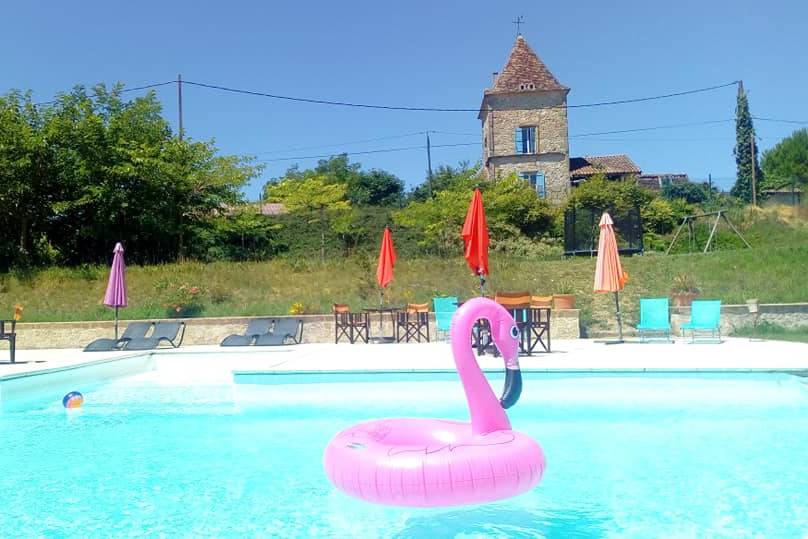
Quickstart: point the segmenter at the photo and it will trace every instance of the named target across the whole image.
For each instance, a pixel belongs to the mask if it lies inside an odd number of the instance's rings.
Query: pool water
[[[107,537],[111,536],[218,537],[245,536],[302,537],[562,537],[804,537],[808,532],[808,386],[803,379],[787,375],[665,376],[545,375],[527,376],[522,400],[509,413],[514,428],[534,436],[546,451],[548,466],[541,485],[529,494],[487,505],[423,510],[380,507],[346,497],[329,484],[321,467],[322,451],[334,433],[362,419],[401,415],[468,419],[458,381],[406,381],[277,385],[195,385],[163,379],[159,370],[84,389],[85,405],[78,413],[65,412],[58,394],[0,412],[0,537]]]

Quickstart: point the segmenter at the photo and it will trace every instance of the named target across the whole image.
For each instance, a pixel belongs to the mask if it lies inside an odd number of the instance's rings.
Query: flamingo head
[[[517,360],[520,340],[520,332],[513,318],[505,309],[500,307],[496,311],[496,313],[489,321],[491,325],[491,334],[494,342],[497,348],[505,360],[506,365],[510,365]]]

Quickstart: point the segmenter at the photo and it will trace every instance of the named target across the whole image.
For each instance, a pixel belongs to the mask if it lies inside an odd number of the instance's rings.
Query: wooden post
[[[707,253],[712,241],[714,236],[720,219],[723,211],[718,211],[716,217],[715,221],[712,228],[708,239],[703,252]]]
[[[433,177],[431,161],[431,148],[429,134],[429,130],[426,133],[426,143],[428,166],[428,184],[429,198],[431,199],[433,195],[432,181]]]
[[[179,131],[179,140],[182,141],[183,139],[183,115],[182,92],[182,83],[181,74],[178,74],[177,78],[178,100]]]

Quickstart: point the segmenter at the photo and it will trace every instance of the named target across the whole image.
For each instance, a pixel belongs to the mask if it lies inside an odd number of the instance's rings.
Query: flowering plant
[[[169,317],[177,317],[192,316],[200,313],[203,308],[203,299],[207,292],[203,287],[186,283],[162,282],[155,285],[162,293],[163,304],[166,309]]]
[[[294,302],[291,306],[288,312],[292,315],[300,315],[305,314],[307,308],[305,304],[301,302]]]

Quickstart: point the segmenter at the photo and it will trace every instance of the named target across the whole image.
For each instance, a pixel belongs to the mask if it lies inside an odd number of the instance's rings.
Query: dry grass
[[[200,315],[210,316],[286,314],[294,302],[303,302],[308,313],[329,313],[332,303],[348,303],[354,308],[379,304],[374,260],[359,257],[321,262],[314,259],[280,259],[264,262],[187,263],[127,268],[130,306],[120,312],[127,319],[166,317],[166,300],[158,289],[160,283],[185,283],[206,289]],[[804,225],[790,226],[765,213],[745,225],[744,233],[755,248],[668,256],[653,254],[623,259],[631,279],[620,297],[628,324],[636,322],[639,297],[668,296],[674,274],[690,273],[702,291],[702,297],[720,299],[727,303],[740,303],[754,296],[762,302],[808,302],[808,283],[802,271],[808,266],[808,229]],[[10,316],[14,303],[25,305],[23,321],[56,321],[110,319],[110,310],[101,304],[107,277],[106,267],[52,268],[32,274],[0,275],[0,308]],[[560,282],[572,283],[585,327],[597,329],[613,326],[613,298],[609,295],[596,295],[591,292],[595,261],[588,258],[542,261],[492,255],[488,290],[528,290],[541,296],[559,291]],[[435,295],[475,296],[478,292],[477,281],[460,257],[400,259],[386,297],[390,303],[425,302]]]

